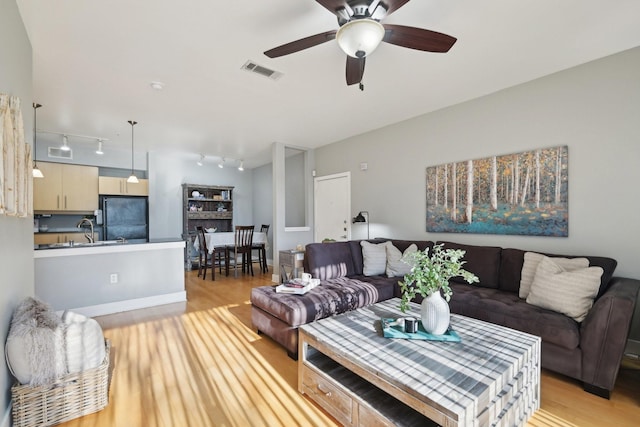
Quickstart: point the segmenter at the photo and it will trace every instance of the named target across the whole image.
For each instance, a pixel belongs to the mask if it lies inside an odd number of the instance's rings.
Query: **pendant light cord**
[[[42,105],[34,102],[32,105],[33,105],[34,111],[34,117],[33,138],[33,166],[36,167],[37,142],[36,136],[37,124],[36,126],[37,120],[37,109],[41,107],[42,107]]]
[[[131,174],[134,175],[134,126],[138,123],[135,121],[130,120],[127,122],[131,125],[132,133],[132,144],[131,155],[132,159],[131,166]]]

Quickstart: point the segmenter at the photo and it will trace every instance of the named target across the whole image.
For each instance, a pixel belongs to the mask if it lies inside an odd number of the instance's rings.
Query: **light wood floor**
[[[194,271],[186,274],[187,302],[105,316],[98,318],[112,344],[112,375],[109,406],[100,412],[61,425],[69,427],[154,426],[173,427],[194,426],[336,426],[335,422],[297,391],[297,375],[296,364],[279,345],[263,335],[259,335],[251,328],[249,295],[252,287],[270,284],[270,275],[238,278],[217,277],[216,281],[198,279]],[[629,426],[640,423],[640,370],[623,369],[610,401],[583,392],[578,382],[543,370],[542,380],[542,407],[529,422],[529,426]]]

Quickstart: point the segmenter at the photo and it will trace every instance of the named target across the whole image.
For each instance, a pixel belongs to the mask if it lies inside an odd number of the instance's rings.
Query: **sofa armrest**
[[[612,390],[614,386],[626,344],[636,301],[640,287],[640,280],[617,277],[613,277],[606,292],[596,300],[581,326],[582,372],[582,379],[585,384],[607,390]]]

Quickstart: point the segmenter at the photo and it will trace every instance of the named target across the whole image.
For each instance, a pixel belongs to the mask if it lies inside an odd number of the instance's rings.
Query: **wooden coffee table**
[[[420,426],[433,424],[451,426],[523,425],[540,406],[540,338],[508,328],[454,314],[451,317],[451,326],[462,339],[457,343],[383,338],[379,319],[408,316],[399,310],[400,299],[392,299],[377,304],[301,326],[299,330],[299,365],[298,386],[300,392],[306,394],[343,424],[349,426]],[[419,306],[413,303],[411,315],[419,317]]]

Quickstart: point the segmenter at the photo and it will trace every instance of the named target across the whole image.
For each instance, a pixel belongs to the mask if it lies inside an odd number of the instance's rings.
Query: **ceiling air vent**
[[[249,60],[244,64],[241,68],[247,71],[263,76],[273,80],[278,80],[283,74],[280,72],[266,68],[266,67],[259,65],[254,62]]]
[[[48,157],[52,158],[69,159],[73,159],[72,152],[72,150],[63,150],[57,147],[48,147]]]

